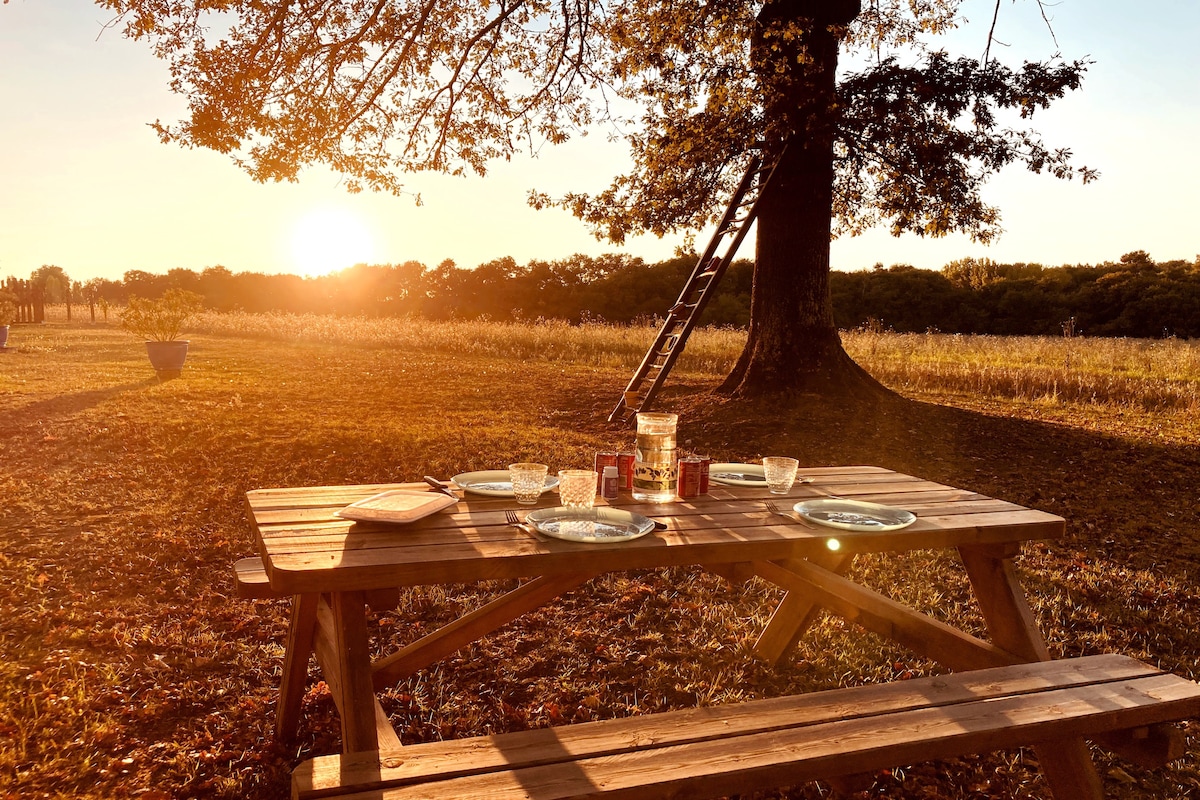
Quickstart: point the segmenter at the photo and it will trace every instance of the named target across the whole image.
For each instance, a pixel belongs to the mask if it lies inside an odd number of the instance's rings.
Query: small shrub
[[[183,325],[201,311],[203,298],[199,295],[185,290],[171,289],[156,300],[135,297],[131,297],[127,307],[120,317],[120,325],[125,330],[150,341],[172,341],[179,338]]]
[[[13,293],[6,290],[0,290],[0,326],[7,325],[17,320],[19,298]]]

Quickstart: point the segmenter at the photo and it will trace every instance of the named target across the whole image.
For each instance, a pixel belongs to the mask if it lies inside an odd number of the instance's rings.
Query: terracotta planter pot
[[[173,341],[146,341],[145,344],[150,361],[160,380],[166,380],[180,377],[186,357],[189,344],[189,340],[177,340]]]

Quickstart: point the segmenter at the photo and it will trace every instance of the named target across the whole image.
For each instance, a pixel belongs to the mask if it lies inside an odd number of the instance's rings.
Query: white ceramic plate
[[[709,471],[710,481],[721,484],[738,486],[761,487],[766,487],[764,468],[761,464],[735,463],[711,463]]]
[[[747,487],[766,487],[766,482],[764,468],[762,464],[736,463],[712,463],[709,470],[710,481],[720,484]],[[794,485],[812,482],[812,478],[808,478],[798,475]]]
[[[458,500],[443,493],[405,490],[394,490],[381,493],[349,505],[336,513],[339,517],[357,521],[403,523],[411,522],[423,518],[455,504]]]
[[[488,470],[463,473],[453,476],[451,480],[454,485],[469,493],[497,497],[514,497],[514,492],[508,470]],[[547,474],[546,480],[543,492],[558,486],[558,479],[556,475]]]
[[[900,529],[912,524],[916,519],[916,515],[906,510],[868,502],[826,498],[796,503],[793,508],[801,516],[815,523],[844,530],[859,531],[890,531]]]
[[[610,507],[595,507],[591,509],[573,509],[557,507],[531,511],[525,517],[525,522],[543,534],[566,541],[596,543],[622,542],[642,537],[654,529],[654,521],[642,515]]]

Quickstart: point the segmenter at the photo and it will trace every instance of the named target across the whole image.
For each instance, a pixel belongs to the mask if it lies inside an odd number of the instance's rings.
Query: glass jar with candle
[[[677,484],[676,461],[676,434],[678,415],[673,413],[662,413],[646,412],[637,414],[637,427],[633,482],[633,499],[655,502],[667,502],[675,498]]]

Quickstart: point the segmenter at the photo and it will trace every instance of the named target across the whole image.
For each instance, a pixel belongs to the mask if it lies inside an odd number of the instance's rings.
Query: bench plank
[[[238,598],[249,599],[278,599],[289,596],[275,592],[271,587],[261,558],[253,557],[248,557],[237,560],[234,565],[236,594]]]
[[[386,800],[475,796],[557,798],[593,796],[598,786],[618,797],[663,796],[714,797],[755,787],[782,786],[818,778],[871,771],[891,766],[1159,723],[1200,713],[1200,686],[1122,656],[1105,655],[1008,667],[662,714],[438,743],[415,744],[393,753],[319,757],[304,763],[293,773],[293,799],[352,796],[354,791],[379,791]]]
[[[236,595],[243,599],[258,599],[262,600],[285,599],[294,596],[290,593],[276,590],[271,587],[262,559],[257,557],[247,557],[238,560],[234,565]],[[399,590],[395,588],[370,589],[366,594],[368,606],[377,611],[389,611],[395,609],[399,601]]]
[[[1190,700],[1193,713],[1200,708],[1196,686],[1173,676],[1157,676],[1097,686],[1055,690],[995,700],[918,709],[724,739],[710,739],[686,745],[653,746],[628,752],[516,769],[508,769],[356,794],[388,800],[458,800],[465,797],[487,797],[497,800],[528,798],[547,800],[596,797],[631,798],[669,797],[710,798],[757,788],[791,785],[828,776],[878,770],[889,766],[964,755],[1084,735],[1133,718],[1157,717],[1173,699]]]

